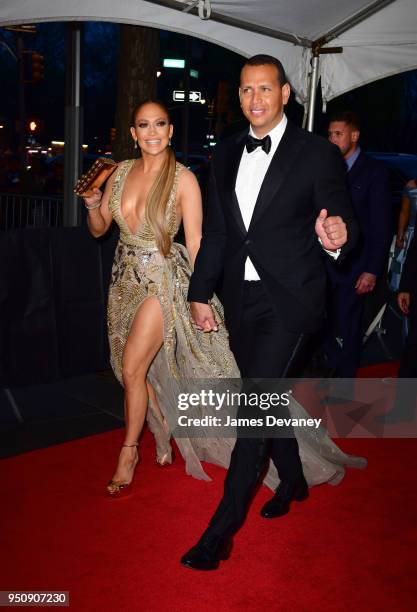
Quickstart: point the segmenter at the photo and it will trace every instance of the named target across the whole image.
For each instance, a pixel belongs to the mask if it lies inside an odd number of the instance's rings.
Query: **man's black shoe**
[[[268,519],[282,516],[288,513],[290,509],[290,505],[293,500],[298,501],[303,501],[309,497],[309,489],[304,477],[295,483],[286,482],[284,481],[280,483],[273,498],[264,504],[261,510],[261,516]]]
[[[189,568],[206,571],[218,569],[221,560],[228,560],[232,547],[232,542],[231,538],[226,539],[215,536],[211,536],[203,535],[199,542],[186,553],[181,559],[181,564]]]

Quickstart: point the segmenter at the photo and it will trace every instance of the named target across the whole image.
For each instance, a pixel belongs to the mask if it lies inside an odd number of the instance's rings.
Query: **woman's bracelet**
[[[89,210],[93,210],[99,208],[101,205],[101,199],[97,204],[91,205],[86,205],[88,204],[84,203],[86,209]]]

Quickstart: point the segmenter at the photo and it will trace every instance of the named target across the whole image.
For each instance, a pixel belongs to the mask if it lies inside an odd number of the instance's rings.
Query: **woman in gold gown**
[[[115,253],[108,302],[108,330],[112,367],[125,392],[125,411],[126,433],[114,474],[107,487],[108,493],[115,498],[127,491],[139,459],[137,445],[146,417],[156,439],[158,463],[171,463],[170,429],[176,409],[180,381],[194,379],[239,378],[239,371],[229,347],[220,303],[215,297],[212,304],[219,325],[217,332],[205,333],[192,325],[187,299],[188,283],[201,240],[202,224],[201,194],[195,176],[176,160],[170,145],[173,129],[166,107],[159,102],[148,101],[139,105],[133,112],[131,133],[135,146],[140,148],[141,157],[121,162],[108,181],[103,196],[99,190],[84,201],[88,211],[88,226],[94,237],[105,234],[114,219],[120,227],[120,238]],[[337,482],[344,476],[344,465],[363,466],[363,460],[345,455],[323,431],[304,429],[298,440],[306,478],[310,484],[328,481]],[[199,461],[204,460],[228,467],[234,440],[210,438],[202,429],[200,438],[177,437],[176,442],[185,460],[187,473],[199,478],[208,479]],[[279,482],[272,462],[265,481],[273,489]],[[184,228],[186,248],[173,241],[181,222]],[[291,411],[293,416],[308,416],[302,407],[292,399]]]
[[[172,462],[167,421],[162,414],[155,393],[156,389],[162,405],[166,404],[170,377],[191,373],[194,377],[238,376],[239,372],[229,349],[226,331],[222,326],[217,334],[204,334],[193,329],[186,299],[189,278],[201,239],[202,211],[200,190],[194,175],[177,161],[170,145],[173,130],[166,108],[159,103],[145,102],[134,110],[131,130],[132,138],[141,151],[141,158],[122,161],[107,183],[103,196],[99,190],[85,200],[90,231],[96,238],[106,233],[113,219],[119,224],[120,234],[113,265],[108,304],[108,329],[112,366],[116,376],[125,389],[125,407],[126,435],[115,472],[108,486],[108,493],[116,496],[131,483],[138,459],[137,444],[148,411],[148,425],[155,435],[157,446],[157,461],[161,464]],[[187,462],[188,472],[205,477],[190,441],[180,440],[179,447]],[[187,248],[172,241],[182,220]],[[215,300],[219,320],[222,316],[220,304]]]

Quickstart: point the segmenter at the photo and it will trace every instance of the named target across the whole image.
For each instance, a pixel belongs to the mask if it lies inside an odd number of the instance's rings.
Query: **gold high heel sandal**
[[[135,463],[132,478],[130,482],[126,482],[111,480],[108,482],[107,489],[107,494],[110,498],[115,499],[115,498],[119,499],[127,496],[131,494],[133,487],[133,481],[134,471],[137,465],[140,461],[139,455],[137,454],[136,462]],[[123,443],[122,448],[125,447],[129,448],[134,447],[138,447],[138,442],[128,445]]]

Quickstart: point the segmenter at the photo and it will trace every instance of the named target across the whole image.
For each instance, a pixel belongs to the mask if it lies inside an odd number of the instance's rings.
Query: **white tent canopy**
[[[307,129],[312,131],[313,125],[316,86],[320,76],[324,102],[361,85],[397,73],[417,68],[417,0],[150,0],[0,0],[0,26],[52,21],[107,21],[147,26],[191,35],[222,46],[248,57],[258,53],[266,53],[277,57],[282,61],[298,99],[308,111]],[[66,107],[64,210],[64,225],[78,224],[78,203],[72,187],[81,170],[80,79],[80,29],[74,28],[71,40],[72,81],[71,86],[72,105]],[[186,160],[187,149],[185,137],[184,154]],[[335,53],[337,47],[344,51]]]
[[[312,48],[343,47],[343,53],[321,55],[319,71],[323,97],[326,101],[368,82],[417,67],[417,0],[211,0],[81,0],[2,0],[0,4],[0,26],[51,21],[108,21],[141,25],[179,32],[207,40],[247,56],[259,53],[268,53],[281,59],[300,101],[306,103],[308,96],[308,80]],[[211,8],[210,19],[200,19],[197,8]],[[183,10],[195,6],[188,13]]]

